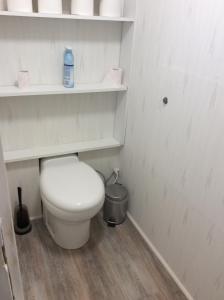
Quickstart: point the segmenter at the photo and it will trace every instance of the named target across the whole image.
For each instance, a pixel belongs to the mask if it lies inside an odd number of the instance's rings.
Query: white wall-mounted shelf
[[[0,11],[0,16],[21,17],[34,18],[38,18],[57,19],[62,19],[77,20],[96,21],[103,21],[122,22],[134,22],[134,18],[126,17],[113,18],[111,17],[91,16],[84,16],[65,14],[52,14],[34,13],[30,13],[14,12],[4,11]]]
[[[5,29],[0,40],[0,48],[5,59],[2,63],[0,75],[1,82],[0,91],[0,123],[5,162],[9,163],[18,162],[78,152],[83,152],[121,147],[124,143],[127,111],[128,86],[100,83],[100,79],[105,75],[105,71],[112,66],[118,66],[124,70],[124,82],[128,83],[131,66],[136,5],[136,0],[124,0],[124,17],[116,18],[93,16],[82,16],[66,14],[61,15],[0,11],[0,27]],[[82,81],[91,82],[92,77],[99,83],[80,84],[71,89],[64,88],[61,84],[60,75],[61,71],[58,67],[58,57],[62,59],[62,47],[68,44],[74,49],[81,72],[77,75]],[[27,66],[32,73],[32,77],[38,85],[33,85],[26,89],[20,89],[14,85],[15,75],[19,66]],[[78,94],[91,94],[93,93],[104,93],[100,94],[89,95],[90,101],[82,101]],[[71,101],[70,97],[59,97],[68,94],[77,94],[77,101]],[[71,0],[64,0],[64,8],[69,9]],[[54,97],[40,97],[47,95],[58,95],[56,105],[54,105]],[[22,98],[26,96],[33,96],[26,101]],[[76,138],[86,140],[82,142],[76,142]],[[100,129],[100,136],[109,138],[98,138]],[[64,144],[67,140],[71,144]]]
[[[65,88],[64,86],[60,85],[35,85],[25,89],[20,89],[16,86],[12,86],[0,87],[0,97],[9,97],[28,96],[37,95],[35,96],[42,95],[52,95],[73,94],[94,93],[117,92],[121,91],[125,91],[127,90],[127,86],[123,85],[118,85],[101,83],[97,83],[95,84],[79,84],[74,88]]]
[[[9,151],[4,151],[4,159],[6,163],[9,163],[30,160],[37,159],[45,157],[50,157],[54,156],[74,153],[106,149],[122,147],[121,146],[120,142],[113,138],[106,138],[108,139],[103,139],[90,141],[78,142],[70,144],[58,145],[51,146],[39,147],[32,149],[28,149]]]

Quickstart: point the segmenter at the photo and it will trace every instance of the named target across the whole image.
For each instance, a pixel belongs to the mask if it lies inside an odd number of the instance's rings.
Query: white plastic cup
[[[72,0],[71,5],[71,13],[73,14],[87,16],[93,16],[94,14],[94,0]]]
[[[0,11],[2,11],[6,10],[5,0],[0,0]]]
[[[8,11],[15,12],[25,12],[29,13],[33,12],[33,9],[32,0],[7,0]]]
[[[30,85],[30,80],[29,71],[25,70],[21,70],[23,71],[19,71],[18,74],[18,80],[17,82],[18,88],[23,89],[28,88]]]
[[[100,0],[100,6],[99,10],[100,16],[109,17],[121,17],[123,13],[123,0]]]
[[[38,11],[39,13],[56,14],[62,14],[62,0],[38,0]]]

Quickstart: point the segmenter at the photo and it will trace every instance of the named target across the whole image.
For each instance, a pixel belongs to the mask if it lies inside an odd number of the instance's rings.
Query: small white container
[[[121,17],[123,13],[123,0],[100,0],[100,6],[99,10],[100,16],[109,17]]]
[[[29,87],[30,85],[30,80],[29,71],[25,70],[21,70],[23,71],[19,71],[18,74],[18,80],[17,82],[18,88],[23,89],[25,89]]]
[[[29,13],[33,12],[32,0],[7,0],[8,10],[8,11],[15,12],[25,12]]]
[[[38,11],[39,13],[56,14],[62,14],[62,0],[38,0]]]
[[[72,0],[71,5],[71,13],[73,14],[87,16],[93,16],[94,14],[94,0]]]
[[[122,80],[123,70],[120,68],[112,68],[106,75],[103,81],[105,83],[109,83],[113,84],[120,85],[122,84]]]
[[[5,0],[0,0],[0,11],[2,11],[6,10]]]

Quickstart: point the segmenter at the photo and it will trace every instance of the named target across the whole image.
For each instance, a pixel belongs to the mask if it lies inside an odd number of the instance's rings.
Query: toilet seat
[[[82,212],[98,205],[104,198],[104,186],[102,181],[98,174],[93,169],[83,162],[80,162],[76,156],[68,156],[59,158],[43,160],[41,166],[42,166],[40,182],[42,198],[52,207],[59,211],[61,210],[69,214]]]

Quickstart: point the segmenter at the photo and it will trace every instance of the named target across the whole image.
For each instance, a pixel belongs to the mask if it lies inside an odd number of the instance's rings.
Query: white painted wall
[[[129,100],[126,144],[122,152],[121,165],[123,180],[127,185],[131,194],[130,209],[131,214],[185,286],[196,300],[223,300],[224,296],[224,142],[224,89],[223,85],[224,73],[224,20],[223,16],[224,2],[220,0],[170,0],[143,0],[137,2],[137,19],[133,63],[133,71],[128,96]],[[169,99],[169,104],[164,106],[161,99],[166,95]]]
[[[80,160],[84,161],[95,169],[98,170],[103,173],[105,177],[109,177],[111,174],[114,168],[119,168],[120,164],[119,158],[120,154],[120,149],[108,149],[110,150],[105,150],[86,152],[80,153],[79,156]]]
[[[113,136],[114,120],[114,115],[116,107],[116,93],[103,94],[98,94],[54,96],[9,98],[6,100],[0,100],[0,130],[2,134],[2,138],[3,146],[5,151],[10,150],[33,148],[40,146],[56,145],[105,138]]]

